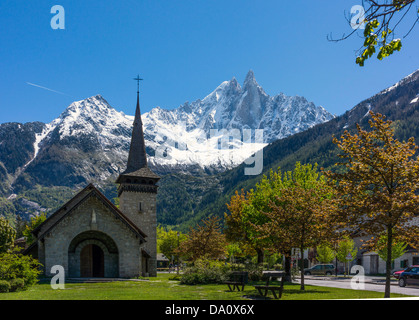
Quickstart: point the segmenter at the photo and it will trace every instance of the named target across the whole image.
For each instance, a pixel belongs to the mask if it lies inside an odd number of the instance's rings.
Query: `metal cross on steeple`
[[[138,74],[136,78],[134,78],[132,79],[137,81],[137,93],[139,93],[139,84],[141,80],[145,80],[141,78],[140,78]]]

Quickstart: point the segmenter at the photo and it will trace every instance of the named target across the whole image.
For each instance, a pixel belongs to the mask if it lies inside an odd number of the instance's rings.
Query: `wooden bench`
[[[227,284],[229,288],[230,291],[234,291],[236,288],[238,291],[243,291],[248,278],[248,273],[246,272],[232,272],[231,276],[230,277],[230,281],[223,282],[225,283],[223,284]],[[241,286],[241,290],[240,289]]]
[[[282,296],[283,289],[285,277],[285,272],[273,271],[264,271],[263,274],[263,278],[267,279],[265,285],[258,285],[254,286],[258,291],[260,295],[266,297],[269,291],[271,291],[275,299],[280,299]],[[269,284],[272,279],[273,278],[281,278],[281,281],[280,286],[273,286]],[[278,296],[277,294],[278,291]]]

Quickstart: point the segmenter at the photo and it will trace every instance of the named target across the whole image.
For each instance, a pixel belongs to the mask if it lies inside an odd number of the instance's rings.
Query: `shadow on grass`
[[[297,294],[295,295],[302,294],[311,294],[309,293],[318,294],[327,294],[331,292],[332,291],[320,290],[310,290],[304,289],[306,290],[294,289],[287,289],[289,290],[284,290],[284,294]]]
[[[285,282],[282,297],[287,296],[288,299],[290,295],[291,296],[296,296],[308,294],[314,294],[319,295],[326,294],[330,294],[331,292],[330,290],[316,289],[308,289],[306,286],[305,290],[300,290],[300,284],[296,283]],[[256,300],[281,300],[281,298],[275,299],[273,295],[268,292],[268,294],[266,297],[259,294],[258,289],[254,289],[242,297],[249,299]],[[246,287],[252,287],[256,285],[266,284],[257,280],[257,282],[253,282]],[[280,283],[273,282],[269,284],[272,286],[279,286]]]

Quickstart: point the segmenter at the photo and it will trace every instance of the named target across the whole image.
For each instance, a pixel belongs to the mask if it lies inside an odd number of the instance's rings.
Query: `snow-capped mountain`
[[[221,171],[234,167],[271,142],[304,130],[334,117],[323,108],[315,105],[302,97],[289,97],[282,94],[270,97],[256,81],[253,72],[249,71],[242,87],[235,78],[224,82],[205,98],[191,103],[187,102],[176,109],[168,110],[157,107],[142,115],[150,167],[158,173],[183,172]],[[73,102],[59,117],[48,124],[37,123],[36,130],[26,132],[28,137],[25,141],[26,151],[20,155],[20,162],[16,164],[14,170],[8,170],[10,185],[33,181],[29,184],[56,185],[60,179],[60,185],[73,186],[89,181],[105,181],[112,178],[125,169],[134,117],[117,111],[99,94],[81,101]]]
[[[322,164],[326,167],[335,162],[331,135],[340,136],[346,128],[353,128],[357,122],[367,126],[369,109],[380,113],[397,122],[397,132],[400,139],[406,140],[413,135],[418,141],[419,74],[419,69],[394,85],[361,102],[343,114],[298,135],[271,142],[277,138],[292,134],[293,129],[304,130],[304,126],[312,125],[312,121],[298,121],[299,117],[306,120],[319,115],[322,109],[307,102],[303,98],[280,95],[269,97],[257,83],[250,72],[242,88],[235,79],[223,83],[204,99],[185,104],[173,110],[155,108],[143,115],[147,148],[150,162],[155,162],[156,153],[167,149],[172,158],[164,154],[159,163],[166,161],[166,166],[154,167],[159,173],[200,170],[206,168],[198,151],[194,160],[192,150],[204,150],[203,145],[207,147],[208,163],[220,163],[215,169],[222,170],[223,155],[227,150],[220,150],[219,132],[213,135],[204,133],[212,129],[238,130],[242,134],[250,127],[254,139],[254,128],[263,128],[263,144],[270,143],[264,150],[264,172],[272,168],[292,168],[296,161]],[[74,195],[74,188],[81,188],[91,181],[100,186],[110,200],[116,196],[114,182],[118,173],[125,169],[130,140],[133,118],[115,110],[100,95],[73,103],[56,119],[47,125],[40,122],[24,123],[0,123],[0,214],[17,214],[24,217],[43,211],[51,212]],[[225,195],[230,195],[243,186],[242,182],[255,177],[243,175],[244,164],[221,174],[203,175],[168,174],[161,177],[158,198],[158,214],[159,224],[178,225],[195,217],[202,218],[207,212],[216,213],[225,208]],[[230,145],[243,146],[243,154],[249,145],[234,136],[228,140]],[[244,111],[247,107],[255,116],[251,117]],[[252,107],[255,103],[262,111]],[[239,148],[232,151],[239,154]]]
[[[156,166],[185,166],[197,164],[204,168],[213,167],[231,168],[241,163],[255,152],[274,141],[305,130],[317,124],[330,120],[334,117],[322,107],[308,101],[303,97],[296,96],[290,97],[282,94],[270,97],[257,82],[252,71],[248,72],[242,88],[235,78],[224,82],[202,100],[198,100],[191,103],[187,102],[174,110],[167,110],[157,107],[142,116],[148,145],[155,150],[167,151],[167,157],[152,157],[150,162]]]

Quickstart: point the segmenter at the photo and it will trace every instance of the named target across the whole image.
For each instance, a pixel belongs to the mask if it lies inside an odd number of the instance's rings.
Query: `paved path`
[[[337,280],[332,277],[320,277],[306,276],[304,282],[305,284],[310,285],[339,288],[346,289],[351,289],[351,279],[341,279]],[[364,290],[381,292],[385,292],[385,283],[384,278],[370,277],[366,277],[364,283],[365,287]],[[391,292],[394,293],[409,295],[419,297],[419,286],[403,287],[399,287],[397,281],[391,281]],[[301,279],[297,278],[296,282],[300,284],[300,280]]]

